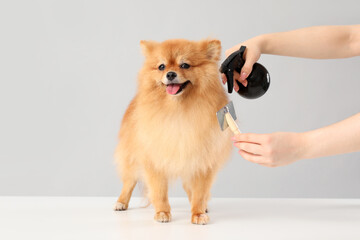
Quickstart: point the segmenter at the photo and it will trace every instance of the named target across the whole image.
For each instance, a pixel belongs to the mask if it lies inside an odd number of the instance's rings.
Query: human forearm
[[[352,57],[360,55],[360,25],[351,25],[349,26],[319,26],[299,29],[286,32],[273,33],[261,35],[255,38],[261,45],[261,53],[297,57],[321,59],[340,58]]]
[[[234,75],[234,89],[238,91],[237,81],[241,82],[244,86],[247,86],[247,78],[251,72],[253,64],[259,60],[261,54],[268,54],[288,56],[319,59],[344,58],[356,56],[360,56],[360,25],[351,25],[347,26],[321,26],[304,28],[286,32],[282,32],[260,35],[238,44],[225,51],[227,56],[228,56],[235,51],[237,51],[241,45],[245,45],[247,47],[244,55],[245,62],[239,75],[235,70]],[[223,83],[225,84],[227,80],[224,74],[222,75]]]
[[[239,150],[240,155],[247,160],[265,166],[272,167],[283,166],[302,159],[306,159],[315,158],[351,152],[360,151],[360,113],[340,122],[330,125],[326,127],[303,133],[281,132],[266,134],[243,133],[234,136],[233,140],[235,145]]]
[[[322,157],[327,156],[358,151],[360,151],[360,113],[337,123],[322,128],[307,132],[303,133],[303,149],[301,158],[305,159]]]

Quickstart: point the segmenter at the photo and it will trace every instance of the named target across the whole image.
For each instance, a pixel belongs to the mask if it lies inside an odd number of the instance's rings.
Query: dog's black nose
[[[174,72],[168,72],[166,75],[167,79],[171,81],[176,78],[177,74]]]

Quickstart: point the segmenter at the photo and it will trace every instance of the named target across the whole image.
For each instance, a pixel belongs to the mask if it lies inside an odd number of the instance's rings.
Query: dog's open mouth
[[[175,95],[176,95],[183,91],[182,90],[186,88],[186,87],[190,82],[189,80],[184,83],[180,84],[170,84],[166,85],[166,91],[168,94]]]

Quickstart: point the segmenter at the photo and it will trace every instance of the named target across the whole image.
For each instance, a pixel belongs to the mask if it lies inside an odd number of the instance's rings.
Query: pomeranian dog
[[[155,214],[154,219],[160,222],[169,222],[171,218],[170,207],[168,199],[168,185],[171,180],[181,178],[190,202],[192,215],[191,222],[195,224],[207,224],[209,220],[207,213],[207,203],[210,197],[210,190],[216,174],[220,168],[229,156],[232,148],[231,133],[229,129],[222,131],[217,121],[216,112],[228,103],[228,98],[221,84],[218,69],[218,63],[221,52],[221,44],[219,40],[190,41],[181,39],[175,39],[162,42],[142,41],[140,43],[145,58],[145,62],[138,76],[138,90],[136,96],[131,102],[123,118],[119,135],[119,143],[116,149],[115,156],[118,169],[122,178],[123,188],[115,206],[115,210],[126,210],[133,190],[138,181],[144,181],[150,203],[155,207]]]

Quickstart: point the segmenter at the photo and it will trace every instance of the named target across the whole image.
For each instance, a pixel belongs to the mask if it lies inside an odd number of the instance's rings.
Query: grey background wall
[[[139,40],[144,39],[163,40],[171,38],[186,38],[196,40],[208,37],[221,39],[224,50],[244,40],[263,33],[282,31],[317,25],[343,25],[360,23],[360,1],[230,1],[168,1],[164,0],[142,1],[29,1],[0,1],[0,171],[0,195],[116,196],[120,191],[121,185],[116,173],[112,157],[117,140],[117,132],[126,107],[136,91],[136,77],[143,60],[139,47]],[[271,71],[272,83],[269,92],[262,98],[255,101],[246,100],[234,95],[229,96],[234,100],[242,132],[267,133],[277,131],[306,131],[336,122],[360,111],[360,57],[338,60],[313,60],[265,55],[259,60]],[[298,162],[289,166],[278,168],[267,168],[247,162],[234,151],[232,158],[220,173],[212,191],[214,197],[338,197],[351,198],[360,197],[360,153],[355,153]],[[186,196],[177,181],[171,191],[170,196]],[[135,195],[140,196],[137,188]]]

